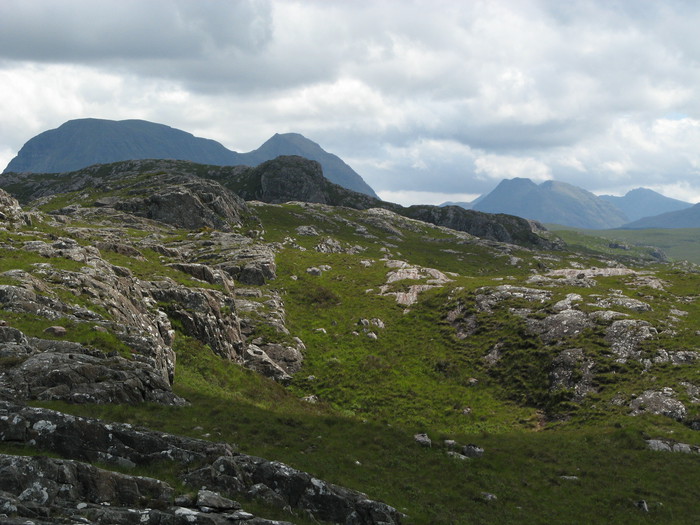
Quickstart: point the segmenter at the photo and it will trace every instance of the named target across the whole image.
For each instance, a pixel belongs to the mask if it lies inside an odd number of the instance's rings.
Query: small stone
[[[484,453],[484,449],[476,445],[472,444],[468,444],[463,447],[462,452],[465,456],[470,457],[481,457]]]
[[[309,267],[311,268],[307,268],[306,272],[311,275],[316,276],[320,276],[322,272],[321,271],[319,268],[315,267]]]
[[[431,447],[432,445],[432,441],[428,436],[427,434],[423,433],[419,433],[414,435],[414,440],[420,445],[424,447]]]
[[[56,336],[63,336],[67,334],[67,330],[65,327],[59,326],[50,326],[44,330],[44,334],[45,333]]]
[[[649,508],[647,503],[646,500],[640,500],[636,502],[635,501],[635,506],[639,509],[644,512],[649,512]]]
[[[485,492],[481,492],[481,495],[484,501],[488,502],[495,501],[498,499],[496,495],[491,493]]]

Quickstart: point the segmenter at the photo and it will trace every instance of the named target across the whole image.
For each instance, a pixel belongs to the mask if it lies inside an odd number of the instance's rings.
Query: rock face
[[[133,197],[115,202],[111,205],[116,209],[181,228],[190,229],[212,228],[224,231],[228,231],[241,222],[248,211],[241,199],[212,181],[192,176],[157,175],[148,180],[148,185],[155,185],[162,188],[145,197]],[[133,189],[139,195],[147,192],[139,192],[137,187]]]

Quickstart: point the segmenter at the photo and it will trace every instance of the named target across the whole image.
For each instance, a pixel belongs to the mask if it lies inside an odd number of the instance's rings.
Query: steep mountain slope
[[[29,140],[3,172],[61,173],[74,171],[91,165],[108,163],[125,160],[152,159],[175,159],[222,166],[244,165],[253,166],[281,155],[299,155],[320,162],[329,180],[349,189],[377,197],[363,179],[338,157],[325,151],[317,144],[299,134],[276,134],[256,150],[243,154],[228,150],[216,141],[195,137],[189,133],[163,125],[141,120],[114,121],[99,119],[75,119],[67,122],[55,129],[44,132]]]
[[[630,191],[622,197],[607,195],[601,195],[598,197],[614,205],[622,211],[630,221],[635,221],[646,217],[650,217],[670,212],[682,210],[690,207],[693,204],[667,197],[647,188],[638,188]]]
[[[696,204],[691,207],[650,217],[645,217],[636,221],[623,225],[622,228],[627,229],[667,228],[700,228],[700,204]]]
[[[146,523],[162,525],[244,523],[438,524],[447,523],[698,523],[697,487],[700,482],[700,354],[696,333],[700,330],[699,271],[693,266],[658,264],[621,249],[609,253],[537,250],[483,239],[374,207],[362,209],[307,202],[244,202],[215,181],[201,178],[227,173],[250,192],[263,191],[266,169],[205,167],[177,161],[133,161],[82,170],[59,182],[55,175],[16,178],[15,188],[45,195],[23,207],[0,191],[0,485],[0,505],[8,523]],[[314,162],[288,158],[306,195],[333,199],[335,186],[304,186],[318,170]],[[261,195],[281,195],[268,186]]]
[[[508,180],[504,180],[491,192],[473,204],[473,209],[491,213],[506,213],[547,223],[554,223],[585,228],[611,228],[623,224],[627,219],[619,209],[589,192],[573,185],[555,181],[546,181],[538,185],[526,178],[516,178]]]

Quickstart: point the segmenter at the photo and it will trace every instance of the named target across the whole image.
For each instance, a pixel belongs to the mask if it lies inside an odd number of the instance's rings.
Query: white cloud
[[[386,201],[408,206],[420,204],[427,204],[438,205],[447,202],[470,202],[477,198],[480,194],[466,193],[452,193],[421,191],[381,191],[377,193],[381,199]]]
[[[496,155],[487,155],[478,156],[475,161],[476,168],[475,172],[488,178],[498,180],[519,177],[529,178],[536,182],[541,182],[552,178],[552,174],[549,167],[545,164],[533,158]]]

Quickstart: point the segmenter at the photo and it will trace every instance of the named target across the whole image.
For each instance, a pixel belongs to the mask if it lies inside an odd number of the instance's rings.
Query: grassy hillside
[[[668,350],[695,349],[700,328],[699,274],[637,262],[668,284],[663,290],[636,287],[630,274],[597,278],[593,288],[564,285],[545,287],[552,295],[536,305],[522,298],[508,298],[487,313],[473,307],[484,288],[509,284],[527,287],[530,275],[566,268],[606,267],[612,264],[590,245],[583,251],[543,253],[476,240],[467,235],[400,218],[340,208],[289,204],[254,206],[264,228],[264,241],[276,244],[278,277],[259,289],[277,291],[285,303],[289,330],[306,344],[305,365],[287,388],[217,357],[203,345],[182,335],[178,336],[175,391],[192,402],[189,407],[135,406],[82,406],[48,403],[65,411],[143,425],[157,429],[237,444],[242,452],[281,460],[324,479],[361,490],[406,512],[409,524],[526,523],[698,523],[697,487],[700,482],[700,456],[648,451],[644,438],[667,438],[698,445],[700,437],[684,423],[659,415],[630,416],[627,401],[646,389],[671,385],[687,405],[691,421],[700,411],[681,384],[698,380],[698,365],[619,363],[609,351],[602,326],[594,326],[566,340],[566,347],[581,348],[596,361],[595,391],[581,400],[573,400],[573,391],[551,387],[551,362],[562,348],[556,341],[546,342],[529,332],[521,310],[530,309],[532,319],[545,319],[571,292],[581,294],[580,310],[595,311],[591,304],[613,289],[654,304],[650,311],[634,312],[634,317],[664,328],[673,310],[688,312],[645,348],[651,357],[659,346]],[[450,280],[420,294],[417,304],[399,305],[394,295],[379,294],[404,292],[428,279],[400,279],[388,284],[388,259],[442,271]],[[121,256],[117,262],[138,274],[154,273],[168,258],[144,251],[144,257]],[[447,455],[446,438],[485,449],[483,457],[461,459]],[[322,253],[315,248],[329,236],[341,245],[343,253]],[[415,444],[413,434],[424,431],[434,440],[431,449]],[[496,365],[487,365],[485,359],[497,347],[507,349]],[[467,337],[459,338],[455,323],[476,324]],[[183,240],[208,233],[169,232],[170,238]],[[299,226],[313,226],[319,235],[299,235]],[[281,518],[307,524],[304,517],[280,514]],[[647,501],[649,513],[635,506],[639,500]],[[269,332],[264,335],[282,340],[290,336]],[[622,250],[628,264],[636,251]],[[318,276],[307,272],[310,267],[324,268]]]

